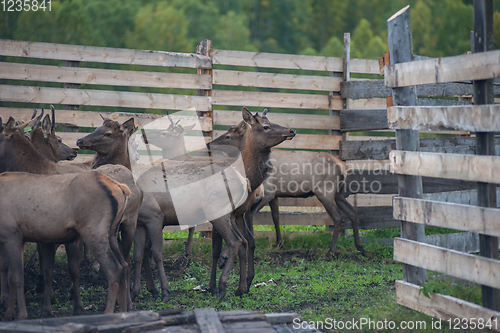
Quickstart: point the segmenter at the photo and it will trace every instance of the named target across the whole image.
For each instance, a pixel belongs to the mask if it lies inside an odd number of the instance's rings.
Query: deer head
[[[51,104],[52,114],[52,122],[50,119],[49,115],[46,115],[41,122],[41,128],[37,128],[33,130],[30,136],[30,140],[34,147],[49,159],[55,162],[63,160],[72,160],[77,156],[77,152],[62,142],[62,140],[55,132],[56,125],[55,120],[55,109]],[[42,110],[42,116],[43,114],[43,108]]]

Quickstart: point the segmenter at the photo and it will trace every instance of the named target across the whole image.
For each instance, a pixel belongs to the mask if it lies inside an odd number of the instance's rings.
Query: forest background
[[[124,48],[129,48],[192,53],[199,42],[205,38],[212,39],[214,49],[251,51],[343,57],[343,33],[351,32],[351,58],[377,59],[387,48],[387,19],[404,6],[411,4],[414,53],[432,57],[457,55],[470,50],[470,34],[473,24],[472,0],[360,0],[354,1],[334,0],[51,0],[51,11],[2,12],[0,19],[0,38],[20,40]],[[500,48],[500,2],[495,2],[494,22],[495,35],[494,48]]]

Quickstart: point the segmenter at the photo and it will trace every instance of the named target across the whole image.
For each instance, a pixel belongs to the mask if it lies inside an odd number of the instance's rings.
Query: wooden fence
[[[148,128],[153,124],[168,125],[168,120],[163,119],[167,110],[179,110],[185,126],[196,122],[197,135],[185,137],[188,150],[196,150],[230,126],[241,121],[241,105],[256,111],[266,107],[270,108],[269,118],[274,122],[297,129],[299,134],[292,140],[283,142],[278,148],[317,150],[328,150],[349,162],[355,171],[348,178],[347,189],[351,203],[357,206],[362,228],[399,227],[400,222],[392,218],[392,195],[398,193],[397,176],[390,174],[388,155],[395,147],[395,139],[374,140],[381,136],[360,136],[355,132],[371,130],[384,130],[383,135],[393,135],[387,125],[387,98],[392,92],[384,87],[378,60],[350,59],[350,35],[344,34],[344,58],[213,50],[210,41],[204,41],[198,45],[196,54],[191,54],[16,41],[0,39],[0,117],[28,120],[34,109],[54,104],[57,110],[56,121],[64,142],[74,148],[77,140],[102,123],[100,114],[121,122],[133,115],[140,128]],[[420,143],[431,151],[457,151],[474,149],[470,137],[424,139]],[[332,221],[325,212],[283,214],[280,218],[281,224],[332,225]],[[425,192],[471,190],[471,184],[461,181],[423,179]],[[431,90],[420,90],[422,95],[456,96],[472,94],[471,85],[464,83],[453,86],[436,86]],[[280,205],[288,207],[323,207],[316,197],[304,199],[280,199]],[[256,216],[256,224],[271,224],[270,212],[262,212]],[[149,158],[142,140],[137,140],[143,161]],[[79,154],[78,161],[89,160],[93,155]],[[446,103],[438,100],[424,100],[428,103]],[[369,75],[373,79],[359,79],[360,75]],[[460,194],[449,193],[451,201]],[[208,224],[197,228],[203,230],[210,228]],[[350,223],[346,223],[343,228],[350,228]],[[373,186],[359,186],[364,183]]]
[[[390,152],[391,169],[401,175],[399,196],[393,199],[394,218],[402,221],[402,237],[394,239],[394,259],[403,262],[404,281],[396,281],[396,294],[398,303],[444,320],[453,328],[458,320],[469,328],[480,319],[493,325],[488,328],[498,331],[499,312],[500,262],[498,255],[498,238],[500,234],[500,210],[496,208],[495,188],[500,182],[499,172],[500,158],[495,153],[494,132],[500,131],[500,105],[493,105],[493,79],[500,71],[498,60],[500,51],[488,51],[487,43],[491,32],[485,32],[484,27],[492,26],[492,17],[477,18],[477,11],[488,13],[487,1],[475,1],[475,34],[473,51],[479,53],[436,59],[412,61],[411,36],[408,7],[404,8],[388,20],[388,30],[391,65],[385,67],[385,85],[393,90],[394,106],[388,108],[387,117],[389,126],[396,130],[396,149]],[[411,86],[427,84],[433,85],[445,82],[462,82],[470,80],[481,80],[474,83],[474,105],[438,107],[418,106],[416,94],[420,91]],[[483,307],[454,297],[434,294],[429,298],[420,293],[419,285],[426,280],[426,269],[473,282],[482,285]],[[457,179],[479,183],[477,206],[422,199],[422,177]],[[471,155],[469,151],[431,152],[420,149],[418,131],[437,130],[471,131],[476,133],[476,155]],[[481,257],[424,243],[424,226],[435,226],[480,233]]]

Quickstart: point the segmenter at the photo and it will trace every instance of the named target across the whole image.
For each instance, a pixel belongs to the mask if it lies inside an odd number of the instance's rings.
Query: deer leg
[[[348,202],[346,198],[341,195],[338,192],[335,196],[335,201],[338,207],[348,216],[351,221],[353,230],[353,234],[355,242],[355,245],[358,251],[365,253],[361,243],[359,233],[359,220],[357,216],[357,210]]]
[[[221,254],[222,242],[222,237],[214,227],[212,234],[212,262],[210,279],[209,284],[209,291],[214,295],[218,295],[218,291],[216,282],[217,278],[217,268],[218,264],[217,264]]]
[[[44,243],[40,243],[38,248],[40,252],[40,257],[43,258],[43,268],[42,266],[44,281],[44,299],[43,306],[41,314],[41,318],[45,318],[51,315],[52,304],[51,303],[53,290],[52,283],[54,268],[56,248],[56,244]]]
[[[245,213],[244,218],[245,222],[243,226],[244,228],[244,235],[248,243],[248,251],[247,255],[248,265],[248,270],[246,280],[247,278],[247,292],[249,292],[253,280],[255,276],[254,256],[255,250],[255,246],[256,248],[253,230],[253,221],[248,221]]]
[[[330,248],[327,253],[327,257],[330,258],[332,254],[336,253],[336,245],[339,235],[341,231],[341,226],[342,216],[340,211],[338,207],[333,199],[325,196],[321,193],[317,193],[316,195],[320,202],[321,202],[332,219],[334,224],[334,233],[332,239]]]
[[[269,203],[270,208],[271,210],[272,218],[275,226],[276,238],[276,247],[278,248],[282,248],[283,244],[281,236],[279,218],[279,204],[278,199],[277,197],[272,199]]]
[[[0,289],[1,291],[0,302],[3,307],[6,307],[7,303],[8,295],[9,292],[8,287],[8,259],[4,249],[3,250],[3,245],[0,245],[0,280],[1,278],[0,284],[1,282]]]
[[[104,313],[113,313],[119,293],[120,286],[120,282],[123,272],[123,270],[118,258],[114,254],[111,248],[109,239],[108,239],[107,235],[99,235],[95,234],[88,237],[85,237],[88,235],[82,235],[83,241],[88,245],[90,250],[96,259],[100,264],[108,280],[108,291],[106,307]]]
[[[7,304],[7,309],[4,315],[3,321],[15,320],[15,303],[17,297],[18,312],[18,319],[21,320],[27,319],[27,313],[24,295],[24,284],[23,261],[22,252],[23,254],[23,242],[20,240],[11,240],[3,245],[9,259],[8,278],[10,292],[9,293]]]
[[[227,215],[212,221],[211,221],[215,229],[225,241],[229,250],[228,260],[219,279],[219,297],[223,298],[227,291],[227,283],[229,276],[229,274],[234,264],[237,254],[240,258],[240,260],[244,262],[243,266],[245,269],[240,270],[240,285],[238,289],[244,289],[246,285],[246,246],[244,251],[240,251],[240,248],[243,243],[243,239],[239,235],[237,228],[234,224],[234,216],[229,216],[232,214],[227,214]],[[242,276],[245,276],[245,281],[242,281]],[[219,259],[214,256],[214,260]]]
[[[127,307],[127,311],[132,311],[132,301],[130,291],[130,283],[131,277],[130,266],[131,268],[130,252],[134,239],[136,227],[136,220],[131,223],[128,222],[132,220],[126,219],[128,220],[123,220],[121,227],[121,250],[123,254],[123,259],[125,260],[126,266],[124,269],[124,283],[123,288],[125,288],[126,299]]]
[[[191,252],[192,251],[193,243],[193,238],[195,229],[196,228],[192,227],[188,229],[188,237],[187,242],[185,247],[185,251],[183,252],[182,257],[187,258]]]
[[[151,241],[148,233],[147,235],[146,240],[144,247],[143,258],[144,268],[144,272],[147,290],[155,297],[161,297],[156,287],[152,272],[151,260],[155,260],[152,258]]]
[[[240,281],[239,286],[235,293],[236,296],[240,296],[243,294],[248,292],[247,283],[247,271],[248,253],[249,249],[248,244],[248,239],[251,238],[253,242],[253,236],[248,232],[245,231],[249,229],[247,229],[244,221],[243,216],[238,216],[234,225],[236,226],[235,231],[242,242],[238,250],[238,255],[240,263]],[[243,235],[245,232],[246,236]],[[254,246],[255,249],[255,243]]]
[[[166,303],[169,299],[170,288],[167,279],[163,264],[162,249],[163,251],[163,231],[162,233],[163,226],[162,222],[159,229],[154,230],[148,229],[148,232],[150,236],[151,242],[152,251],[152,255],[157,265],[158,272],[160,280],[162,292],[162,301]],[[147,264],[145,262],[145,270]]]
[[[82,242],[79,240],[75,242],[65,245],[67,255],[68,263],[68,269],[69,275],[72,281],[72,293],[74,305],[73,315],[79,315],[83,313],[83,305],[80,292],[79,283],[80,254],[81,254],[80,250]]]
[[[134,299],[140,292],[142,263],[143,259],[145,242],[147,230],[142,224],[138,224],[134,237],[134,254],[133,252],[134,260],[134,267],[135,274],[134,279],[134,283],[131,294],[131,298]]]

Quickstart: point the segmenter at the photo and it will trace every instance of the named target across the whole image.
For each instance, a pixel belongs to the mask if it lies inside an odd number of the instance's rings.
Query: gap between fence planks
[[[22,63],[14,63],[0,62],[0,78],[4,79],[34,81],[70,83],[75,84],[107,85],[118,86],[152,87],[161,88],[202,89],[211,89],[212,85],[210,75],[187,74],[181,73],[172,73],[133,71],[75,67],[63,67],[43,65],[37,65]]]
[[[499,50],[441,58],[416,61],[396,64],[384,67],[385,77],[385,85],[392,88],[401,87],[405,87],[415,85],[476,80],[492,79],[500,76],[500,50]]]
[[[500,261],[495,259],[487,258],[452,250],[411,240],[398,237],[394,239],[394,260],[410,265],[427,269],[466,280],[495,288],[500,288],[500,280],[497,275],[500,270]]]
[[[266,115],[271,121],[286,127],[295,128],[320,129],[325,129],[340,130],[340,120],[338,116],[304,114],[276,113],[272,111]],[[214,125],[236,125],[242,122],[241,111],[226,111],[214,110]]]
[[[287,108],[310,109],[334,109],[339,110],[343,108],[342,101],[339,96],[318,95],[308,94],[279,93],[265,92],[241,91],[219,90],[212,90],[212,105],[238,105],[252,107],[268,107]]]
[[[272,73],[235,71],[227,70],[213,70],[213,84],[221,85],[236,86],[269,88],[286,89],[315,90],[318,91],[334,91],[339,92],[342,78],[338,77],[301,75],[296,75]]]
[[[116,107],[139,108],[163,109],[184,110],[208,110],[211,106],[211,97],[166,94],[111,91],[79,89],[72,89],[41,87],[25,86],[0,85],[0,100],[4,101],[28,103],[39,103],[54,104],[104,106]]]
[[[418,130],[461,130],[477,132],[493,132],[500,131],[500,105],[474,105],[472,106],[425,107],[406,106],[402,107],[389,107],[387,110],[387,116],[389,128],[409,129]]]
[[[92,62],[98,62],[120,64],[172,67],[201,68],[211,68],[212,64],[209,57],[194,54],[128,49],[118,49],[114,48],[48,43],[19,41],[0,39],[0,55],[5,56],[62,60]]]
[[[476,323],[478,318],[483,318],[485,323],[490,319],[494,325],[500,323],[500,312],[488,309],[475,304],[451,296],[438,294],[434,293],[427,297],[421,292],[421,287],[401,280],[396,280],[396,300],[398,304],[408,307],[433,317],[446,320],[440,324],[442,328],[450,328],[447,320],[455,318],[460,319],[459,323],[461,324],[464,318],[470,319],[474,318]],[[498,325],[494,331],[499,331],[500,327]],[[452,321],[453,325],[457,321]]]
[[[493,183],[500,184],[500,173],[496,172],[500,167],[500,157],[496,156],[433,153],[421,152],[399,151],[391,151],[389,157],[391,164],[391,171],[398,174],[413,175],[452,179],[459,179],[467,181]]]
[[[493,236],[500,236],[500,209],[494,208],[490,208],[461,204],[400,197],[393,197],[393,215],[394,219],[434,226],[460,230],[473,232]]]

